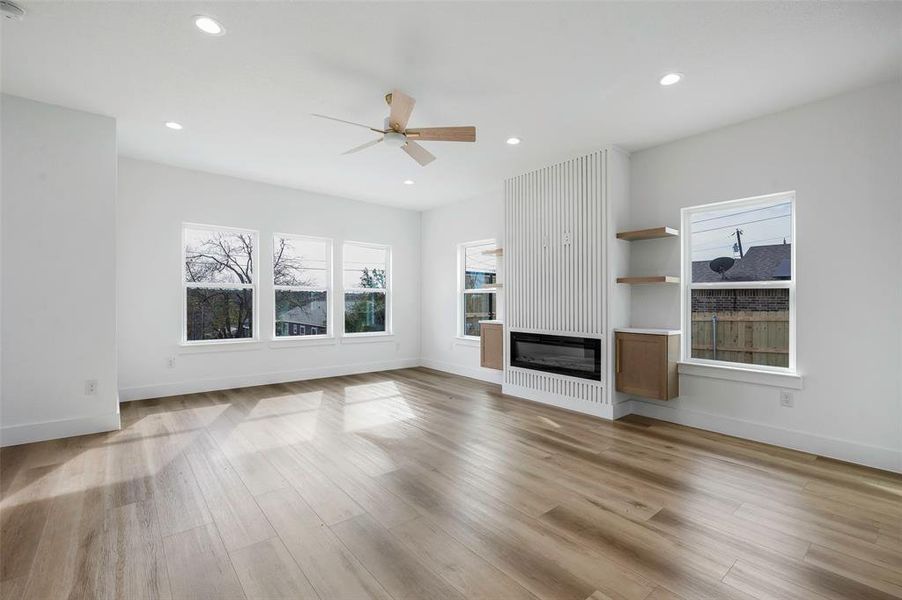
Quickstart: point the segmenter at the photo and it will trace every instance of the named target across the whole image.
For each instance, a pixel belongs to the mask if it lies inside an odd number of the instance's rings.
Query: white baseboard
[[[497,370],[474,367],[467,366],[424,358],[419,361],[421,366],[441,371],[483,381],[491,383],[501,384],[503,380],[503,372]]]
[[[420,366],[420,360],[415,358],[389,361],[353,364],[325,367],[318,367],[292,371],[245,375],[206,379],[124,388],[120,389],[119,393],[121,402],[140,400],[186,394],[197,393],[288,382],[381,371]]]
[[[885,470],[902,473],[902,451],[893,449],[867,445],[852,441],[822,436],[800,431],[781,428],[762,423],[733,418],[689,409],[651,403],[634,399],[628,402],[631,413],[737,437],[761,442]]]
[[[120,429],[120,416],[118,412],[101,415],[8,426],[0,427],[0,446],[4,447],[48,440],[116,430]]]
[[[592,403],[556,394],[549,393],[511,384],[502,384],[502,393],[539,403],[559,407],[574,412],[591,415],[609,420],[613,420],[613,408],[610,404]]]
[[[613,419],[618,419],[622,417],[633,413],[632,406],[632,400],[627,400],[614,403],[613,408]]]

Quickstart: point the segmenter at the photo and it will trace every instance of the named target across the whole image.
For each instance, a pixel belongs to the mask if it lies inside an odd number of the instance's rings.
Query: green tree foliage
[[[377,331],[385,331],[386,297],[384,292],[359,292],[345,294],[345,331],[349,333],[355,333]],[[371,268],[364,267],[361,274],[359,288],[385,290],[385,269]]]
[[[365,288],[376,288],[385,289],[385,270],[376,268],[370,269],[364,266],[360,280],[360,287]]]

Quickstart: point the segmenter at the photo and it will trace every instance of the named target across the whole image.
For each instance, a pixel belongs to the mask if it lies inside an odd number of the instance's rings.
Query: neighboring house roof
[[[292,308],[279,313],[276,318],[276,322],[288,322],[305,324],[324,327],[327,321],[326,305],[325,301],[317,300],[305,306]]]
[[[791,244],[778,244],[763,246],[753,246],[746,251],[742,259],[736,259],[735,264],[725,273],[726,281],[758,281],[790,278],[791,252]],[[692,281],[696,283],[703,282],[715,282],[724,281],[723,277],[709,268],[710,261],[692,261]]]

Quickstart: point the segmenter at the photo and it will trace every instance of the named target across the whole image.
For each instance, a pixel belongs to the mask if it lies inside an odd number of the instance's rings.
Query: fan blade
[[[377,132],[381,133],[385,133],[385,131],[380,129],[373,128],[369,126],[362,124],[345,120],[332,117],[320,114],[313,113],[312,116],[325,119],[339,122],[356,126],[368,129]]]
[[[391,99],[390,104],[390,110],[389,123],[391,128],[396,131],[404,132],[415,105],[415,100],[402,92],[394,89],[390,94]]]
[[[342,155],[346,155],[355,153],[365,149],[373,146],[383,141],[383,138],[379,138],[353,148],[347,151],[342,153]]]
[[[422,128],[410,129],[406,131],[406,135],[419,141],[442,141],[465,142],[476,142],[476,130],[475,126],[462,126],[460,127],[444,127]]]
[[[421,166],[425,166],[434,161],[436,157],[414,141],[408,141],[402,148],[408,155],[418,162]]]

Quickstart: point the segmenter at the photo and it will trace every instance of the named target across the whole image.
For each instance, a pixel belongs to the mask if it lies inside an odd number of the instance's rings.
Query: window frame
[[[334,286],[333,239],[329,238],[299,234],[292,234],[273,232],[272,237],[272,255],[275,250],[275,242],[277,238],[322,242],[326,243],[327,288],[312,286],[291,286],[275,284],[274,264],[270,263],[271,279],[273,285],[272,306],[272,325],[271,340],[276,342],[331,339],[335,337],[334,332],[333,306],[334,302],[333,292]],[[327,334],[277,336],[276,293],[280,291],[326,291],[327,329]]]
[[[790,375],[797,375],[797,333],[796,296],[797,278],[796,259],[798,252],[796,233],[796,192],[792,190],[783,192],[681,208],[682,249],[681,264],[681,329],[683,333],[681,343],[681,364],[709,367],[719,367],[735,370],[761,372]],[[791,247],[790,266],[791,278],[787,280],[733,282],[692,282],[692,239],[691,216],[698,212],[707,212],[712,210],[740,208],[771,201],[785,201],[790,203],[790,225]],[[692,291],[698,289],[789,289],[788,366],[784,367],[698,358],[692,357],[691,297]]]
[[[341,283],[342,291],[340,300],[341,308],[341,338],[360,338],[386,336],[393,336],[392,309],[392,245],[384,244],[346,240],[342,242],[341,267]],[[347,245],[385,250],[385,288],[373,288],[345,287],[344,281],[345,259]],[[349,332],[345,331],[346,323],[346,294],[351,293],[371,293],[373,292],[385,294],[385,330],[368,332]]]
[[[466,255],[467,249],[478,246],[493,245],[496,250],[498,249],[497,239],[485,239],[458,244],[457,265],[457,338],[464,340],[479,340],[480,336],[467,335],[465,331],[466,319],[464,313],[466,309],[465,298],[467,294],[482,293],[494,293],[496,319],[499,313],[499,297],[497,288],[487,289],[476,288],[466,289]],[[498,276],[496,267],[496,281]]]
[[[259,296],[260,238],[259,231],[253,229],[188,222],[182,222],[181,227],[181,236],[180,267],[179,272],[181,283],[181,328],[179,345],[187,347],[202,346],[213,346],[254,343],[259,343],[260,339],[259,328]],[[252,257],[254,268],[251,284],[229,283],[208,283],[188,282],[186,276],[186,233],[188,229],[215,231],[225,231],[250,234],[254,235],[254,247]],[[250,289],[252,294],[252,315],[251,322],[253,330],[253,336],[245,338],[201,340],[187,340],[187,294],[189,288],[226,289]]]

